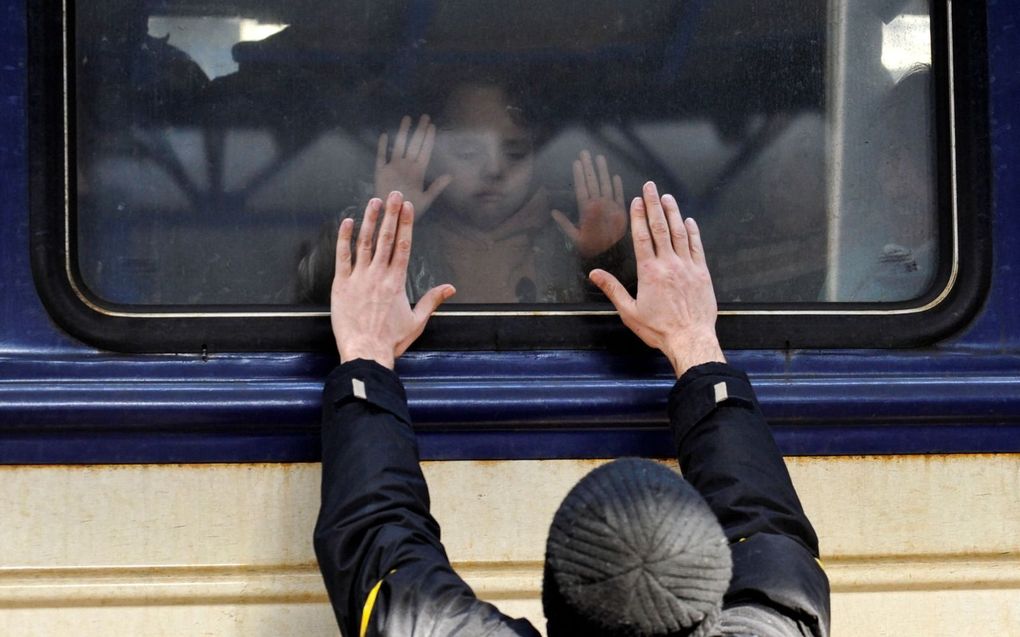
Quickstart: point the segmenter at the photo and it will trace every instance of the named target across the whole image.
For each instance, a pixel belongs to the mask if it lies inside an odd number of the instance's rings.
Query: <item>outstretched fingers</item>
[[[354,221],[350,218],[346,218],[341,221],[338,232],[335,256],[335,277],[346,277],[350,275],[352,271],[352,265],[351,240],[353,233]]]
[[[400,209],[392,258],[392,265],[402,276],[406,276],[407,267],[411,252],[414,218],[414,207],[410,201],[405,201]]]
[[[642,191],[643,201],[646,212],[647,223],[656,255],[664,255],[666,250],[671,250],[671,244],[669,227],[656,186],[653,182],[649,181],[644,184]]]
[[[408,136],[412,120],[410,116],[406,115],[402,118],[394,140],[394,145],[392,153],[392,158],[404,157],[406,153]]]
[[[377,147],[376,168],[377,170],[383,168],[387,162],[388,140],[389,142],[388,134],[384,132],[380,135]]]
[[[415,337],[420,334],[430,316],[437,310],[440,305],[455,294],[456,290],[453,285],[445,284],[433,288],[426,292],[418,301],[414,306],[413,313],[416,324],[421,327]]]
[[[674,197],[669,194],[665,194],[661,199],[666,215],[670,236],[671,244],[675,253],[682,258],[686,259],[690,259],[690,252],[688,242],[688,236],[679,207]]]
[[[599,182],[601,196],[611,198],[613,194],[613,183],[610,174],[606,158],[602,155],[597,155],[595,159]]]
[[[689,243],[690,254],[693,261],[697,265],[705,267],[707,263],[700,230],[696,222],[693,218],[688,217],[685,221]]]
[[[602,269],[594,269],[589,274],[589,278],[607,297],[625,321],[636,312],[636,301],[614,275]]]
[[[434,179],[430,185],[423,194],[422,200],[420,203],[423,209],[428,207],[453,181],[453,177],[447,173]]]
[[[635,256],[639,264],[655,257],[655,251],[648,225],[647,212],[642,198],[636,197],[632,202],[630,208],[631,231]]]
[[[614,201],[623,209],[625,205],[623,186],[621,177],[618,175],[613,175],[614,197]]]
[[[382,201],[377,198],[373,198],[368,203],[365,210],[357,241],[356,262],[353,267],[360,269],[368,266],[371,262],[372,258],[373,238],[376,224],[379,213],[382,206]]]
[[[591,157],[590,151],[584,150],[580,154],[580,159],[585,183],[588,194],[592,198],[597,198],[602,196],[601,188],[596,174],[596,170]]]
[[[586,185],[584,171],[580,160],[574,160],[572,164],[573,182],[575,190],[575,197],[579,206],[588,200],[591,196]]]
[[[386,199],[384,216],[378,232],[373,260],[373,264],[383,267],[388,265],[392,256],[398,221],[402,209],[403,197],[399,192],[391,192]]]
[[[431,155],[434,147],[437,130],[435,124],[429,123],[426,128],[421,147],[417,157],[418,161],[424,165],[427,166],[430,161]],[[422,119],[427,121],[429,115],[423,115]]]
[[[420,118],[417,126],[410,139],[407,149],[407,156],[413,159],[417,159],[423,147],[423,143],[430,127],[429,115],[423,114]]]
[[[551,210],[551,215],[554,220],[563,233],[575,244],[580,241],[580,231],[568,218],[563,212],[557,209]]]

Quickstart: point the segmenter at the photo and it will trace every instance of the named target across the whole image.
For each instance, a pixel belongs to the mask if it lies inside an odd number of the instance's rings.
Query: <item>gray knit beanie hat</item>
[[[732,568],[730,549],[717,519],[700,494],[674,471],[648,460],[624,459],[605,464],[588,474],[569,492],[554,517],[547,543],[543,598],[550,637],[569,635],[623,635],[634,637],[677,635],[703,637],[713,634],[719,619],[723,597],[729,585]]]

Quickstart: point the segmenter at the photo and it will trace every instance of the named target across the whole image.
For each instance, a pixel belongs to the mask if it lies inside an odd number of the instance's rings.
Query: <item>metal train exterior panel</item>
[[[336,629],[314,562],[310,537],[318,502],[318,413],[322,381],[336,360],[330,353],[256,351],[131,354],[108,352],[66,333],[43,305],[32,268],[31,175],[45,159],[30,142],[33,68],[26,3],[0,0],[0,228],[0,272],[0,504],[0,629],[6,635],[246,635],[335,634]],[[982,95],[956,103],[958,143],[987,156],[988,210],[989,274],[978,310],[951,334],[917,348],[728,349],[727,358],[749,372],[820,539],[832,586],[834,635],[946,635],[964,632],[993,635],[1020,634],[1020,259],[1020,37],[1020,9],[1013,2],[987,0],[987,29],[978,29],[988,68]],[[556,504],[579,477],[603,460],[628,454],[664,459],[672,453],[665,427],[665,397],[671,382],[664,363],[650,356],[564,349],[517,351],[413,351],[397,367],[407,386],[436,510],[451,557],[482,596],[542,626],[539,593],[545,534]],[[988,106],[988,114],[967,112],[970,103]]]

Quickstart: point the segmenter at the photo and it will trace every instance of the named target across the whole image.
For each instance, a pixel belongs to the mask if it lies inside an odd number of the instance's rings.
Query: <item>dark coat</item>
[[[419,465],[418,451],[402,384],[393,372],[371,362],[359,360],[339,366],[326,381],[323,406],[323,465],[322,504],[314,535],[316,554],[339,626],[344,635],[504,635],[533,636],[539,634],[527,620],[505,617],[493,605],[480,601],[466,583],[454,572],[440,540],[440,528],[429,512],[429,493]],[[735,575],[724,600],[721,634],[775,636],[802,635],[827,636],[829,621],[828,580],[818,563],[817,537],[804,514],[785,467],[745,376],[727,365],[707,364],[688,371],[670,393],[669,412],[683,475],[705,496],[731,542]],[[716,403],[719,382],[726,386],[725,399]]]

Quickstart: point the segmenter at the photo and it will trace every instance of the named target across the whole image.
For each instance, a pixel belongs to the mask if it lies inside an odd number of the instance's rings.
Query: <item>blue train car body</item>
[[[321,383],[336,361],[334,353],[121,354],[103,351],[66,334],[46,312],[33,279],[30,249],[30,157],[40,151],[29,146],[29,53],[25,3],[3,0],[0,24],[0,237],[0,362],[0,462],[10,464],[313,461],[318,457],[318,417]],[[989,138],[970,140],[990,154],[992,270],[979,312],[955,333],[924,347],[889,349],[729,350],[727,357],[750,374],[784,452],[791,455],[1020,452],[1020,184],[1020,37],[1020,8],[1010,2],[991,0],[987,6]],[[650,354],[628,357],[597,351],[411,352],[400,361],[398,370],[406,383],[425,459],[597,458],[624,455],[670,455],[663,419],[666,390],[672,384],[665,364]]]

